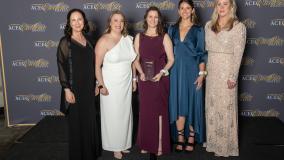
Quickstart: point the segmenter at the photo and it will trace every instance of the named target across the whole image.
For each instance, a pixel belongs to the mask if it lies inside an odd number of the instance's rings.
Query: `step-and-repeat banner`
[[[81,8],[86,14],[92,29],[91,35],[96,39],[102,34],[105,28],[106,21],[111,11],[116,10],[120,10],[125,13],[129,26],[130,33],[134,36],[134,34],[142,30],[143,22],[143,16],[147,8],[153,5],[159,7],[168,25],[176,23],[177,17],[177,8],[178,0],[74,0],[10,0],[0,2],[1,32],[0,46],[2,67],[3,83],[6,117],[9,126],[36,124],[43,116],[50,115],[59,115],[60,87],[57,71],[56,56],[56,51],[60,37],[62,37],[66,21],[66,16],[68,11],[73,8]],[[239,110],[241,115],[246,116],[269,116],[278,117],[284,122],[284,84],[283,80],[284,72],[284,0],[237,0],[239,18],[247,27],[247,44],[239,77]],[[209,20],[213,9],[213,0],[194,0],[202,26]]]

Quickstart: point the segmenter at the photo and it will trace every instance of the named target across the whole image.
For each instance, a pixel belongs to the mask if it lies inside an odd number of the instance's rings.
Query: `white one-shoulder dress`
[[[101,94],[100,97],[101,123],[102,142],[102,146],[104,150],[113,151],[122,151],[130,148],[131,144],[133,123],[132,114],[132,105],[131,101],[132,97],[132,70],[131,66],[133,61],[135,60],[136,54],[133,47],[133,38],[129,36],[122,36],[119,42],[110,50],[106,53],[104,57],[102,70],[103,80],[106,87],[108,89],[109,95],[105,96]]]

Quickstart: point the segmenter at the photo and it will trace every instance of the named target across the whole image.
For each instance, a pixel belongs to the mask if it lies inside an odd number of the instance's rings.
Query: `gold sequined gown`
[[[211,22],[208,22],[205,27],[205,33],[206,49],[208,52],[208,60],[207,67],[208,75],[206,79],[206,93],[205,104],[206,126],[206,137],[207,135],[206,149],[209,153],[214,151],[215,155],[227,157],[228,156],[239,156],[238,141],[238,114],[237,91],[238,86],[232,89],[228,89],[227,80],[237,81],[240,65],[246,42],[246,27],[240,22],[235,22],[234,27],[229,31],[222,31],[216,34],[211,30]]]

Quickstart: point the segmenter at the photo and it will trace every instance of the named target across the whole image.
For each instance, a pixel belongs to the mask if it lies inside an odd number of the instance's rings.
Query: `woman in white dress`
[[[134,67],[132,67],[132,63],[136,57],[136,54],[133,47],[133,39],[127,33],[125,20],[125,16],[119,11],[114,11],[110,16],[108,20],[108,26],[105,33],[102,36],[97,43],[95,48],[96,58],[96,75],[100,92],[101,125],[102,141],[102,146],[104,150],[110,151],[114,151],[114,158],[118,159],[122,159],[122,152],[129,152],[127,149],[131,148],[132,130],[132,106],[131,108],[132,91],[135,91],[137,87],[136,82],[132,83],[133,77],[136,77],[131,73],[134,71]]]

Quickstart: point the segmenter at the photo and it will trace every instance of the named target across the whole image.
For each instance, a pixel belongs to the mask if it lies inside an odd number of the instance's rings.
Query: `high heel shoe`
[[[186,141],[184,151],[185,149],[185,152],[189,153],[193,152],[195,144],[195,138],[194,140],[195,134],[195,133],[191,131],[190,131],[188,140]],[[189,138],[193,138],[193,141],[192,139],[193,142],[189,142]],[[192,150],[187,149],[188,147],[192,147]]]
[[[141,150],[142,155],[143,154],[147,154],[149,152],[145,150]]]
[[[114,159],[119,160],[123,159],[123,153],[121,152],[114,152]]]
[[[182,152],[184,149],[185,142],[184,141],[185,141],[184,136],[184,129],[180,130],[178,130],[178,136],[182,136],[183,138],[183,140],[182,142],[178,140],[175,144],[176,144],[175,151],[176,152]],[[178,149],[178,146],[181,146],[181,149]]]
[[[162,150],[158,150],[158,154],[157,152],[156,156],[161,156],[163,154]]]

